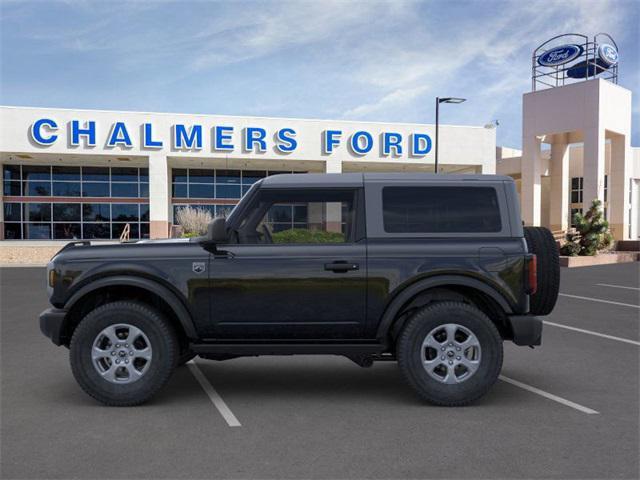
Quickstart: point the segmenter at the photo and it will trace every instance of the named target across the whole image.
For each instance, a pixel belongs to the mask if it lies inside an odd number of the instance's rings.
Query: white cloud
[[[235,12],[232,18],[221,19],[226,26],[223,32],[217,27],[218,19],[211,32],[203,31],[198,34],[198,38],[203,42],[204,50],[192,57],[191,66],[198,70],[217,67],[231,63],[237,63],[266,56],[282,50],[322,43],[339,43],[342,36],[350,36],[349,32],[364,24],[373,27],[369,22],[379,14],[383,3],[379,2],[351,2],[335,0],[319,2],[299,2],[273,3],[264,11],[245,11]],[[402,1],[397,1],[391,11],[386,12],[386,21],[403,14],[407,5]],[[334,55],[336,51],[327,51],[327,55]],[[214,53],[206,52],[212,48],[216,49]]]
[[[620,5],[610,1],[567,0],[562,2],[511,2],[494,16],[480,19],[470,18],[447,19],[446,25],[440,26],[433,18],[421,16],[419,21],[427,27],[421,28],[418,21],[410,25],[412,42],[407,42],[405,37],[388,43],[353,73],[358,82],[367,87],[378,90],[377,99],[352,107],[346,111],[344,117],[352,119],[364,119],[373,115],[392,116],[421,95],[451,94],[452,85],[462,86],[476,97],[491,99],[491,114],[496,112],[498,105],[522,93],[529,83],[530,55],[536,45],[557,34],[576,31],[591,35],[604,30],[617,31],[625,17]],[[426,29],[444,32],[437,38]],[[370,46],[360,45],[364,51]]]

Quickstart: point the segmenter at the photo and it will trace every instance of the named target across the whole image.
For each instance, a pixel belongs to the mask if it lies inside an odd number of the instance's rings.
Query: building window
[[[258,172],[252,171],[243,179],[243,171],[239,170],[207,169],[172,169],[172,198],[204,199],[217,199],[238,200],[257,179],[266,177],[267,171]]]
[[[135,167],[95,167],[16,165],[3,165],[5,239],[117,239],[127,223],[130,224],[132,239],[149,237],[149,204],[138,199],[148,198],[148,169]],[[40,202],[30,199],[10,197],[43,197]],[[99,201],[83,201],[87,197],[96,197]]]
[[[228,214],[238,201],[249,189],[255,182],[270,175],[285,173],[302,173],[289,171],[241,170],[192,168],[172,168],[171,193],[173,201],[173,222],[176,223],[176,216],[178,209],[188,206],[196,208],[204,208],[211,212],[212,216],[219,216]],[[218,200],[224,200],[225,204],[209,203],[204,202],[214,202]]]
[[[3,188],[4,196],[82,197],[148,198],[148,169],[133,167],[84,167],[62,166],[20,165],[3,165]]]
[[[134,239],[147,238],[149,234],[149,205],[145,203],[70,203],[48,202],[4,202],[5,239],[118,239],[126,224],[130,224],[131,231],[130,238]]]
[[[571,199],[571,203],[583,203],[583,177],[572,177],[571,180],[571,193],[570,191]]]

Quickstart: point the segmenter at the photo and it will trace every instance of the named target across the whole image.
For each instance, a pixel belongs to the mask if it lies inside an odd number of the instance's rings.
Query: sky
[[[640,0],[584,0],[362,1],[142,1],[138,2],[74,0],[58,1],[0,0],[0,105],[115,110],[420,123],[434,123],[434,97],[467,97],[467,103],[441,106],[440,119],[443,124],[482,125],[498,120],[497,145],[520,148],[522,95],[531,90],[531,53],[538,45],[557,34],[573,32],[592,36],[599,32],[609,32],[620,46],[619,83],[634,92],[632,145],[640,147]]]

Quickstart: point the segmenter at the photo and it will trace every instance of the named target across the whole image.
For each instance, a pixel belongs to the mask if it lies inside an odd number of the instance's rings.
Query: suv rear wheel
[[[424,307],[413,315],[403,329],[397,341],[397,355],[399,366],[409,384],[413,387],[422,398],[436,405],[459,406],[469,404],[484,395],[496,381],[502,367],[503,353],[502,339],[496,327],[486,315],[473,306],[460,302],[443,302]]]
[[[101,306],[89,313],[80,323],[74,332],[70,346],[70,360],[73,373],[78,383],[86,393],[104,404],[114,406],[131,406],[145,402],[167,382],[178,360],[179,345],[172,327],[159,312],[147,305],[135,302],[119,301]]]

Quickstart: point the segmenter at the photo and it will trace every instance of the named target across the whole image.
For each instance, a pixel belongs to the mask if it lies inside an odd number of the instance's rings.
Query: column
[[[569,152],[567,134],[559,134],[554,136],[554,141],[551,147],[550,172],[551,177],[549,214],[550,223],[549,228],[553,231],[566,231],[568,227],[569,203]]]
[[[541,176],[542,172],[541,149],[541,139],[534,135],[529,135],[524,137],[523,142],[523,151],[521,171],[522,173],[522,218],[526,225],[533,226],[539,226],[541,213]]]
[[[342,173],[342,164],[341,160],[332,158],[326,160],[325,165],[325,173]]]
[[[342,204],[337,202],[326,203],[326,230],[333,232],[342,232]],[[342,162],[338,159],[327,159],[325,166],[325,173],[342,173]]]
[[[604,200],[604,185],[605,163],[605,130],[597,126],[584,131],[583,173],[583,211],[586,212],[590,207],[593,200],[598,198],[602,203]]]
[[[611,146],[611,153],[608,189],[609,219],[611,232],[615,240],[622,240],[630,238],[629,234],[630,184],[632,156],[629,139],[629,135],[616,135],[612,137]]]
[[[168,161],[165,154],[158,153],[149,155],[149,190],[150,212],[150,238],[168,238],[170,225],[169,222],[170,197],[170,179]]]

